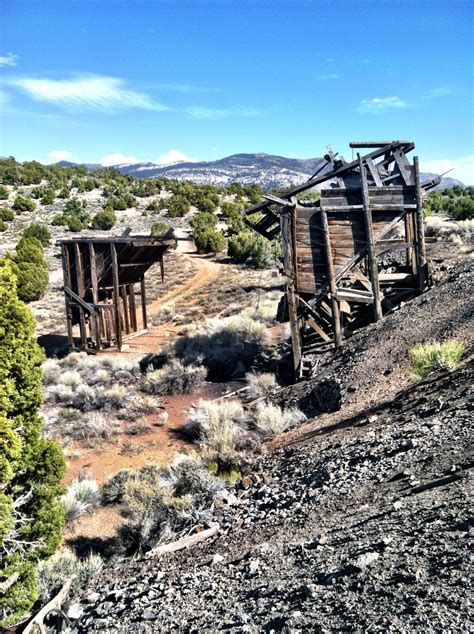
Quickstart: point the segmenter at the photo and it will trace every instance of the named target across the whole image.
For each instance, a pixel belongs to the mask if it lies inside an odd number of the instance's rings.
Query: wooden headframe
[[[266,195],[264,201],[246,210],[246,223],[266,238],[273,239],[280,233],[283,247],[283,271],[285,279],[288,313],[291,328],[295,379],[310,373],[317,355],[329,346],[339,347],[347,335],[372,320],[378,320],[415,294],[423,292],[429,284],[424,238],[422,204],[423,192],[439,183],[440,178],[420,184],[418,157],[411,164],[405,154],[415,147],[411,141],[353,142],[351,148],[372,148],[372,152],[349,163],[329,152],[325,157],[326,163],[307,182],[278,196]],[[301,194],[316,185],[322,191],[318,202],[305,202]]]
[[[163,257],[167,250],[176,246],[175,238],[163,238],[147,236],[130,236],[128,231],[121,236],[112,238],[90,238],[76,237],[59,241],[62,259],[68,342],[71,349],[95,352],[105,348],[115,347],[120,350],[126,337],[141,330],[147,330],[147,319],[145,285],[145,273],[156,262],[160,262],[162,279],[164,274]],[[141,318],[137,311],[137,303],[141,304]]]

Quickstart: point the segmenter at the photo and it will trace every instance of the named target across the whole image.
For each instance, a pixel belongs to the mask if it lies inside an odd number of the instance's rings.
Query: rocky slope
[[[473,399],[472,329],[474,317],[472,294],[474,261],[454,259],[439,267],[440,285],[364,333],[357,334],[344,346],[344,356],[325,361],[325,374],[346,369],[341,411],[320,415],[304,427],[279,439],[240,487],[230,506],[215,509],[215,518],[222,530],[219,536],[199,546],[158,559],[127,561],[108,568],[77,596],[73,613],[82,615],[71,624],[72,631],[131,632],[183,631],[190,632],[225,630],[233,632],[382,631],[466,631],[468,620],[468,598],[469,474],[471,467],[469,428],[474,408]],[[406,357],[413,340],[456,336],[467,343],[467,358],[456,371],[435,374],[418,383],[410,378]],[[321,377],[285,390],[286,401],[306,399]],[[393,335],[405,323],[406,330]]]

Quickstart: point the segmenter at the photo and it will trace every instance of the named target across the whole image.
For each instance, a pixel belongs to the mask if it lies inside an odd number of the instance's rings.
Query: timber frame
[[[305,183],[277,196],[267,195],[262,202],[246,210],[246,224],[270,240],[281,234],[288,315],[291,331],[295,379],[310,375],[319,354],[331,347],[340,347],[344,339],[355,330],[381,318],[415,295],[423,292],[429,287],[430,278],[426,256],[422,210],[423,192],[438,184],[441,178],[421,183],[417,156],[411,164],[406,155],[415,147],[412,141],[373,142],[351,142],[350,147],[355,149],[370,148],[371,152],[348,163],[330,150],[325,157],[326,163]],[[299,194],[317,186],[322,196],[317,202],[306,201]]]
[[[131,236],[128,228],[121,236],[109,238],[89,237],[77,237],[57,241],[61,248],[68,341],[69,349],[95,352],[113,347],[121,350],[124,339],[148,328],[145,285],[145,273],[156,262],[160,263],[162,280],[164,276],[163,256],[168,249],[177,247],[174,237]]]

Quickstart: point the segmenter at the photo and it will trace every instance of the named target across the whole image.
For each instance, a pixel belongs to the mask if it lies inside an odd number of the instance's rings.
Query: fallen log
[[[44,624],[44,620],[47,615],[52,612],[61,612],[61,607],[68,595],[74,578],[72,577],[66,580],[58,594],[45,605],[28,624],[23,631],[23,634],[32,634],[39,632],[42,634],[46,634],[47,630]]]
[[[198,543],[205,541],[219,532],[220,527],[217,523],[210,528],[190,536],[182,538],[174,542],[158,546],[154,548],[146,554],[146,558],[160,556],[164,554],[178,551],[185,548],[188,548]]]

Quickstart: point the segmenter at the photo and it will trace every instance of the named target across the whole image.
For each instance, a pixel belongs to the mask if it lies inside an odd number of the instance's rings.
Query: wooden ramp
[[[428,288],[429,279],[424,240],[422,205],[423,191],[439,183],[439,179],[421,184],[417,156],[411,165],[405,154],[415,147],[410,141],[351,143],[352,148],[377,148],[372,152],[349,163],[329,152],[322,170],[306,183],[278,196],[267,196],[264,201],[246,211],[248,225],[265,237],[272,239],[281,234],[283,249],[283,269],[286,281],[288,313],[291,327],[295,378],[310,374],[318,354],[331,346],[339,347],[351,332],[395,309],[400,303]],[[305,202],[302,192],[316,186],[321,187],[321,199],[316,202]]]

